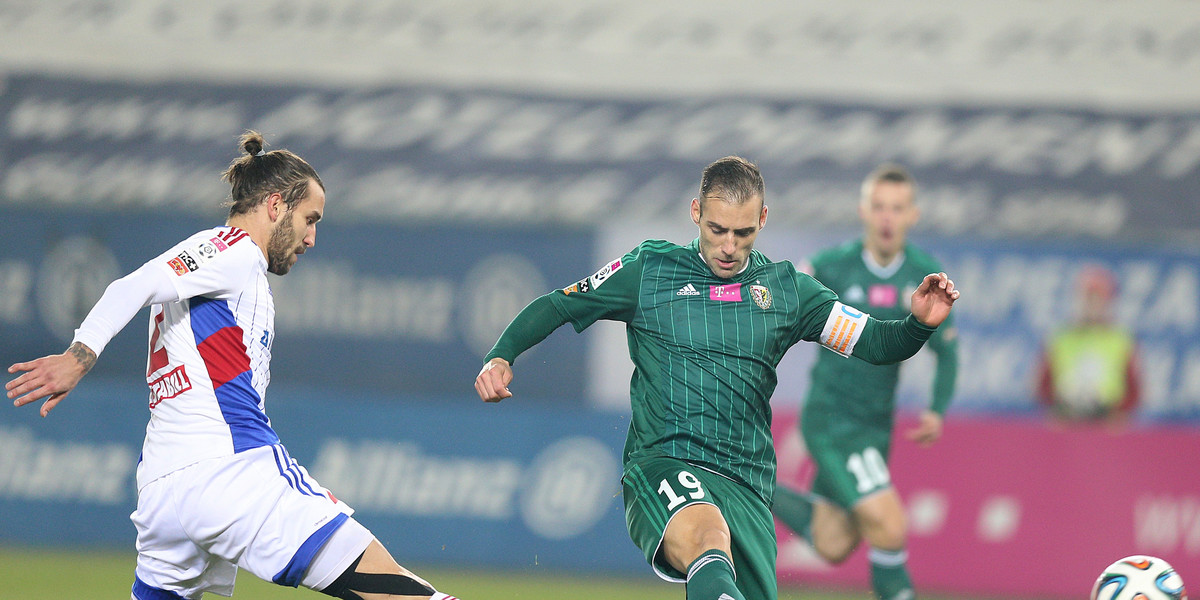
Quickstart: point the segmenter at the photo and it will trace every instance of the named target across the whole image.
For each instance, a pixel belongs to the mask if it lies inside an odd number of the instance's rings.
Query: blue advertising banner
[[[1200,422],[1200,252],[1178,248],[1116,245],[1045,243],[1033,246],[1011,242],[962,240],[931,240],[923,245],[940,258],[966,296],[955,310],[960,333],[960,366],[955,408],[968,411],[1024,411],[1035,407],[1036,362],[1049,335],[1080,317],[1079,271],[1089,265],[1108,269],[1116,279],[1117,286],[1112,305],[1112,320],[1128,330],[1137,341],[1141,374],[1141,406],[1138,413],[1144,419],[1168,421],[1187,419]],[[904,385],[909,403],[924,402],[929,390],[926,384]]]
[[[348,225],[339,221],[338,198],[332,196],[317,235],[316,245],[286,277],[271,276],[279,342],[273,348],[272,373],[275,381],[362,390],[451,393],[473,396],[473,381],[488,350],[512,317],[535,297],[592,273],[593,234],[568,228],[512,228],[484,231],[451,226],[405,227],[390,223]],[[207,218],[158,210],[125,215],[104,211],[19,206],[5,208],[0,223],[0,337],[5,340],[0,356],[3,365],[63,351],[77,327],[107,285],[196,231],[225,222],[215,206]],[[554,368],[522,381],[514,391],[533,398],[553,396],[559,401],[576,402],[578,397],[561,393],[576,388],[583,371],[584,346],[567,327],[521,357],[522,362],[554,357]],[[93,376],[118,376],[135,384],[146,365],[147,318],[144,310],[107,347],[93,371]]]
[[[274,386],[267,406],[273,425],[290,452],[323,485],[356,510],[355,515],[404,563],[649,573],[647,566],[625,531],[620,482],[620,453],[628,421],[627,415],[523,404],[515,399],[496,405],[459,397],[383,397],[338,393],[316,393],[303,386]],[[45,420],[31,407],[4,410],[0,427],[0,543],[55,546],[78,545],[132,548],[135,531],[127,516],[136,508],[134,474],[147,416],[143,388],[88,380]]]
[[[676,214],[676,201],[693,196],[702,167],[720,156],[740,153],[762,166],[778,225],[812,229],[854,225],[857,214],[843,199],[854,196],[863,176],[882,161],[895,161],[912,168],[921,184],[926,227],[951,235],[1187,239],[1200,231],[1195,191],[1200,184],[1200,112],[1128,112],[1011,105],[918,104],[892,107],[800,97],[774,99],[713,94],[657,99],[515,93],[465,87],[412,86],[345,88],[162,81],[151,83],[76,80],[34,75],[12,75],[0,82],[0,196],[13,203],[46,202],[124,210],[151,207],[202,212],[225,193],[215,174],[235,156],[235,139],[246,127],[264,131],[273,147],[289,147],[310,160],[322,174],[345,219],[367,222],[458,223],[488,228],[544,223],[584,226],[637,221]]]

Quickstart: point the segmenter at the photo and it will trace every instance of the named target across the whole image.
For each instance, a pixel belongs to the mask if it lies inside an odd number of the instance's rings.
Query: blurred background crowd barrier
[[[273,278],[278,334],[267,410],[293,453],[385,539],[419,562],[640,572],[646,568],[625,535],[619,500],[619,451],[627,422],[629,365],[622,328],[603,323],[579,336],[565,328],[519,359],[517,397],[499,406],[481,406],[470,387],[482,357],[510,318],[535,296],[576,281],[649,237],[685,242],[695,236],[686,212],[704,165],[727,153],[747,156],[764,170],[771,216],[758,246],[773,258],[795,260],[858,234],[856,202],[860,179],[881,162],[899,162],[916,175],[922,220],[909,237],[939,258],[965,295],[957,307],[962,367],[943,443],[926,452],[896,444],[895,477],[910,506],[916,585],[963,593],[1021,593],[984,572],[1018,569],[1048,594],[1081,595],[1098,570],[1120,556],[1142,552],[1164,556],[1187,577],[1200,577],[1200,434],[1200,13],[1192,2],[985,2],[731,4],[715,1],[233,2],[0,2],[0,363],[58,352],[107,284],[196,230],[223,222],[227,189],[218,178],[246,127],[310,160],[327,184],[329,203],[314,251],[286,278]],[[134,469],[144,421],[145,331],[141,314],[111,345],[70,403],[42,422],[30,408],[0,415],[0,543],[129,546]],[[1035,399],[1035,367],[1045,335],[1074,318],[1074,277],[1084,264],[1103,264],[1118,276],[1114,315],[1138,340],[1143,372],[1142,403],[1127,430],[1051,427]],[[775,398],[782,478],[803,480],[805,452],[792,431],[814,349],[797,347],[784,361]],[[861,567],[827,571],[784,536],[779,573],[786,582],[863,586]],[[931,362],[920,354],[905,371],[899,400],[906,412],[925,403]]]

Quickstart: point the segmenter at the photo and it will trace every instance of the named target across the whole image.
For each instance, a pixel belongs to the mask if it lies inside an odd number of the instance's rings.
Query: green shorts
[[[887,464],[890,450],[891,432],[890,421],[887,427],[859,422],[845,416],[826,416],[820,411],[808,411],[814,415],[802,414],[800,429],[810,456],[816,468],[811,493],[849,511],[864,498],[891,487],[890,472]]]
[[[773,600],[777,599],[777,584],[775,567],[777,550],[773,518],[767,505],[749,487],[705,469],[671,457],[652,457],[631,461],[627,464],[622,481],[628,531],[633,541],[643,552],[648,562],[660,577],[669,581],[684,582],[687,575],[668,565],[659,549],[667,526],[673,516],[685,507],[701,503],[712,504],[720,510],[730,530],[732,556],[737,586],[746,598]]]

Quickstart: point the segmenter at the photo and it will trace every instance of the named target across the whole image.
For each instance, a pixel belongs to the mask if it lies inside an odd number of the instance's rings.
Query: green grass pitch
[[[124,599],[129,597],[134,559],[132,552],[104,550],[53,550],[0,547],[0,598],[16,600],[59,600]],[[643,577],[628,582],[614,576],[590,577],[533,571],[518,573],[469,569],[425,568],[413,566],[413,570],[430,581],[441,590],[467,600],[684,600],[684,587]],[[267,583],[241,571],[233,598],[261,600],[315,600],[330,597],[309,590],[286,588]],[[865,592],[853,595],[822,594],[807,590],[786,589],[781,593],[780,600],[864,600],[870,596]],[[222,597],[208,594],[205,599],[217,599]]]

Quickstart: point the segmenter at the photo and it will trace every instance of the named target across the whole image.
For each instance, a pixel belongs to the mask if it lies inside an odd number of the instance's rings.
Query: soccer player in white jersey
[[[304,586],[341,599],[451,599],[399,565],[367,529],[350,516],[353,511],[318,483],[286,452],[263,409],[274,333],[274,306],[266,274],[284,275],[315,242],[316,228],[326,204],[324,185],[311,165],[288,150],[263,151],[264,138],[251,130],[239,142],[246,155],[234,160],[223,176],[233,189],[227,225],[198,232],[110,285],[82,323],[66,352],[10,366],[8,372],[19,375],[6,384],[7,395],[17,407],[46,398],[40,413],[45,416],[73,390],[109,342],[142,307],[151,306],[148,369],[150,419],[137,472],[138,505],[131,517],[138,532],[133,600],[199,599],[205,592],[231,596],[238,566],[279,585]]]

